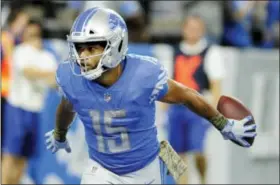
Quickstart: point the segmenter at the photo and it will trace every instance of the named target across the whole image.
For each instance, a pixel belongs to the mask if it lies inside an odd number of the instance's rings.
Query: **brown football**
[[[249,115],[251,115],[253,118],[253,120],[247,123],[246,124],[246,125],[250,125],[255,123],[254,118],[250,110],[239,100],[236,98],[224,95],[220,97],[220,98],[217,105],[217,110],[227,118],[238,120],[241,120]],[[254,138],[245,137],[244,139],[249,143],[252,145],[254,141]],[[241,146],[241,145],[234,141],[232,141],[236,144]],[[254,130],[255,132],[255,129]]]

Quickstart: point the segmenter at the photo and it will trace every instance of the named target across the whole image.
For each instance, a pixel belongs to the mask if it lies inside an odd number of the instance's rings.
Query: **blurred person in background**
[[[117,10],[123,18],[127,25],[128,31],[129,44],[128,47],[128,53],[132,53],[150,56],[154,57],[153,48],[151,43],[149,43],[150,38],[149,37],[147,29],[147,25],[144,20],[145,18],[145,13],[139,2],[135,1],[124,1],[120,3],[115,7],[118,7]]]
[[[207,39],[215,43],[220,43],[223,33],[223,14],[222,9],[223,11],[222,2],[220,1],[205,1],[187,0],[189,1],[184,1],[183,5],[184,9],[183,8],[185,16],[195,14],[200,16],[205,22],[205,26],[207,30]]]
[[[1,146],[2,148],[4,139],[3,135],[4,133],[3,131],[5,126],[4,122],[5,106],[7,97],[9,93],[10,80],[12,61],[12,55],[15,45],[19,43],[21,39],[21,35],[23,30],[27,23],[29,18],[28,14],[22,9],[11,9],[7,19],[6,25],[3,30],[1,34],[1,127],[2,125],[1,134]]]
[[[120,14],[124,19],[127,24],[129,37],[129,41],[132,43],[145,43],[149,41],[149,37],[147,27],[147,25],[145,21],[145,13],[141,5],[138,1],[124,1],[119,4],[119,10]]]
[[[183,25],[182,32],[183,39],[175,48],[174,79],[184,85],[194,89],[201,93],[208,91],[212,94],[212,105],[215,106],[220,96],[221,90],[221,81],[225,75],[225,71],[220,51],[218,47],[210,44],[206,39],[206,35],[205,24],[201,17],[197,15],[191,15],[186,17]],[[171,105],[168,110],[169,126],[168,132],[170,143],[176,152],[186,161],[188,154],[194,153],[196,167],[199,173],[200,179],[200,183],[205,184],[206,182],[206,177],[207,161],[204,152],[204,141],[209,123],[204,119],[182,105]],[[179,184],[187,184],[187,173],[180,180]]]
[[[43,107],[45,97],[48,87],[55,87],[56,85],[55,79],[56,61],[52,55],[42,49],[42,27],[41,23],[35,20],[30,20],[23,32],[22,39],[22,43],[15,48],[13,55],[13,62],[12,71],[10,79],[10,87],[6,105],[5,120],[6,121],[3,148],[2,177],[2,184],[18,184],[24,171],[26,165],[27,159],[34,155],[36,146],[36,135],[38,131],[39,117],[41,111]]]
[[[224,25],[224,29],[223,44],[226,45],[240,47],[249,47],[253,45],[252,37],[251,33],[252,21],[252,13],[253,13],[256,2],[257,1],[252,0],[248,1],[242,1],[233,0],[225,2],[226,16],[227,14]]]

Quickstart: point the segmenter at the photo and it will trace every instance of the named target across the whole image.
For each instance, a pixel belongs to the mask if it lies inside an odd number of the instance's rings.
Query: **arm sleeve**
[[[158,64],[159,69],[156,74],[155,76],[154,74],[155,81],[154,79],[155,83],[153,85],[153,89],[150,98],[150,103],[151,103],[162,98],[164,96],[165,96],[168,91],[168,85],[167,81],[168,79],[168,75],[166,69],[160,64]]]
[[[57,91],[60,97],[62,97],[68,100],[68,98],[63,88],[63,85],[61,83],[60,74],[61,72],[59,66],[56,72],[56,76],[55,76],[58,88],[57,87]]]
[[[67,99],[68,99],[64,91],[61,86],[58,86],[57,93],[58,91],[59,96],[64,98]]]
[[[219,46],[212,46],[209,50],[205,58],[205,60],[204,69],[210,80],[220,80],[224,78],[226,74],[225,72],[225,68],[223,59],[221,50]]]

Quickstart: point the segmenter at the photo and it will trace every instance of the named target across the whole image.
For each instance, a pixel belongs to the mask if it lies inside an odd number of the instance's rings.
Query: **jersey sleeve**
[[[60,96],[67,99],[67,98],[66,94],[61,86],[58,82],[58,79],[56,75],[57,86],[58,85],[57,91]]]
[[[64,90],[64,86],[62,85],[61,76],[62,71],[61,71],[60,67],[58,67],[56,73],[56,77],[55,75],[57,86],[58,86],[57,91],[60,96],[66,99],[68,99],[67,96],[67,95]]]
[[[155,73],[153,86],[152,91],[150,98],[150,103],[155,102],[153,101],[159,100],[164,96],[165,96],[168,91],[168,81],[167,83],[168,78],[168,74],[166,69],[159,63],[157,65],[158,68],[156,73]]]

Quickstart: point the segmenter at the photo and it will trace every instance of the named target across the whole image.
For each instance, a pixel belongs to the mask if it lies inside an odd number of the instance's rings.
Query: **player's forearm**
[[[49,87],[53,88],[57,88],[57,83],[56,82],[55,75],[51,75],[53,76],[49,76],[49,77],[45,79],[45,81]]]
[[[194,90],[187,88],[186,87],[185,97],[183,101],[182,101],[185,106],[186,106],[194,112],[210,121],[218,130],[222,130],[226,124],[227,123],[227,119],[216,110],[211,104],[206,101],[206,99],[197,92]]]
[[[30,67],[26,68],[23,69],[23,72],[24,76],[28,78],[33,80],[40,79],[47,79],[51,78],[55,76],[55,72],[53,71],[45,71],[38,69]]]
[[[189,108],[194,112],[210,121],[217,129],[222,130],[226,124],[227,123],[227,119],[216,110],[211,104],[207,102],[207,100],[196,91],[181,84],[173,80],[169,79],[168,81],[168,85],[169,89],[168,92],[160,101],[167,103],[178,104],[183,104]]]
[[[57,140],[62,142],[66,140],[66,136],[68,129],[72,122],[75,115],[74,111],[72,109],[72,105],[71,105],[66,101],[68,100],[63,99],[59,106],[58,106],[56,114],[56,123],[55,128],[54,135],[56,139]]]

